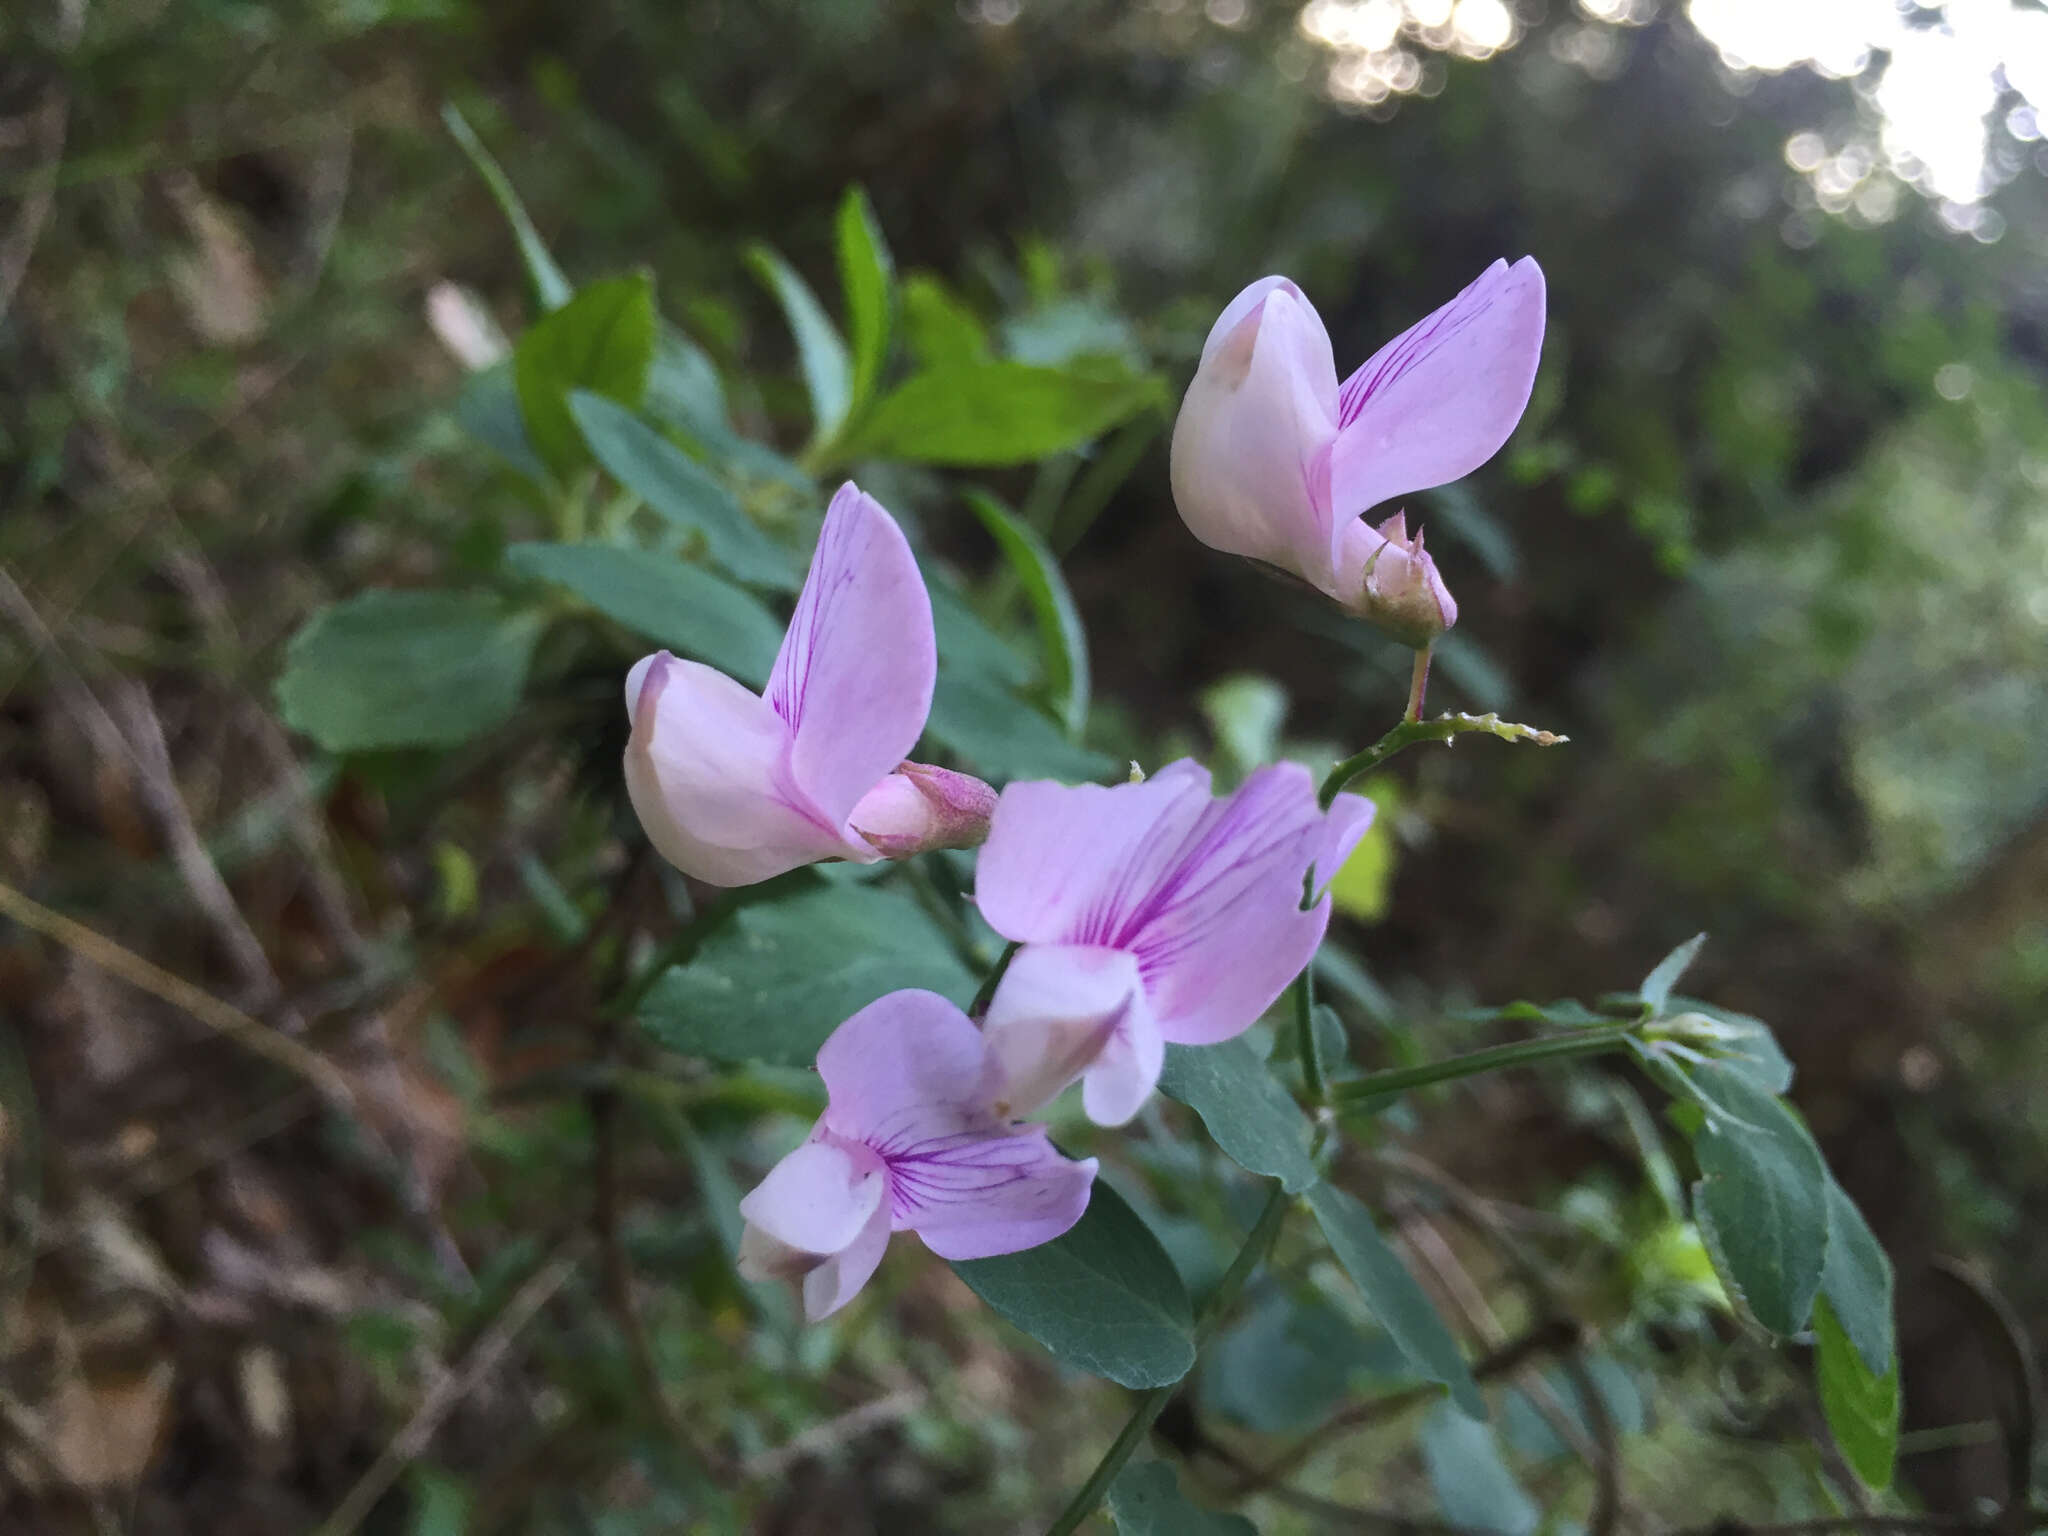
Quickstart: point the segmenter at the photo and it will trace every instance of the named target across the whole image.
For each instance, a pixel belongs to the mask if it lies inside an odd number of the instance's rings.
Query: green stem
[[[1307,1094],[1312,1104],[1320,1108],[1328,1102],[1328,1087],[1314,1020],[1313,960],[1297,979],[1295,991],[1295,1011],[1299,1053]]]
[[[1406,708],[1403,718],[1404,724],[1420,721],[1433,650],[1433,646],[1425,646],[1416,651],[1411,678],[1411,684]]]
[[[1471,1076],[1503,1068],[1554,1059],[1596,1055],[1623,1050],[1634,1025],[1589,1029],[1569,1035],[1549,1036],[1491,1047],[1412,1067],[1376,1072],[1335,1085],[1331,1096],[1345,1102],[1376,1099],[1425,1085]]]
[[[1442,715],[1430,720],[1405,719],[1367,749],[1337,764],[1323,782],[1317,799],[1326,810],[1342,790],[1356,778],[1375,769],[1408,746],[1431,741],[1448,742],[1461,734],[1485,733],[1510,742],[1525,741],[1544,746],[1561,744],[1570,738],[1520,724],[1503,721],[1494,713],[1478,716],[1460,713]]]
[[[1007,945],[978,990],[968,1009],[969,1016],[977,1020],[984,1016],[992,1000],[998,985],[1021,945],[1018,941],[1011,941]]]
[[[1100,1504],[1114,1478],[1137,1449],[1174,1392],[1174,1384],[1152,1388],[1140,1396],[1124,1426],[1099,1463],[1050,1528],[1046,1536],[1071,1536]],[[1204,1306],[1194,1334],[1197,1352],[1219,1327],[1248,1280],[1273,1246],[1292,1201],[1278,1181],[1274,1181],[1267,1202],[1233,1261]]]

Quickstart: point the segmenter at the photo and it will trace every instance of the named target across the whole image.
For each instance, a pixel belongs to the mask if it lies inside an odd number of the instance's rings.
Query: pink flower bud
[[[997,799],[996,791],[974,776],[906,760],[862,798],[848,818],[854,830],[886,858],[900,859],[935,849],[978,847],[985,839]]]
[[[1457,607],[1424,547],[1423,532],[1418,528],[1411,542],[1406,532],[1405,512],[1398,512],[1375,531],[1360,529],[1367,536],[1354,542],[1365,549],[1355,610],[1403,643],[1418,649],[1427,647],[1456,622]]]

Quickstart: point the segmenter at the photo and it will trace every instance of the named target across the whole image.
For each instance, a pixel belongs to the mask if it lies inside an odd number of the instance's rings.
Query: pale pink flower
[[[817,550],[763,696],[710,667],[661,652],[634,665],[624,692],[633,728],[624,762],[631,802],[656,850],[685,873],[719,886],[752,884],[808,863],[832,858],[862,863],[972,838],[964,776],[944,775],[945,812],[930,814],[921,843],[905,820],[937,771],[903,761],[925,728],[935,680],[936,648],[929,599],[910,547],[885,509],[849,482],[833,497],[820,533]],[[871,827],[887,849],[863,834]]]
[[[1289,571],[1411,645],[1424,646],[1456,621],[1456,609],[1418,535],[1411,541],[1399,516],[1374,529],[1360,514],[1395,497],[1448,483],[1478,468],[1505,444],[1526,407],[1538,364],[1544,326],[1545,281],[1533,257],[1510,265],[1498,260],[1452,301],[1391,341],[1339,385],[1329,335],[1297,285],[1277,275],[1254,282],[1229,304],[1211,330],[1176,424],[1171,453],[1172,490],[1183,520],[1205,544]]]
[[[843,1022],[820,1049],[817,1065],[829,1095],[828,1107],[806,1141],[777,1164],[739,1206],[746,1223],[739,1253],[740,1271],[750,1279],[783,1279],[799,1285],[807,1317],[815,1321],[839,1309],[865,1284],[879,1264],[892,1231],[913,1230],[932,1251],[951,1261],[984,1258],[1034,1247],[1066,1232],[1086,1209],[1097,1163],[1066,1159],[1051,1145],[1042,1126],[1012,1125],[991,1103],[990,1088],[999,1078],[987,1039],[955,1005],[930,991],[906,990],[886,995]]]
[[[999,800],[977,871],[975,900],[995,931],[1021,944],[991,1001],[984,1027],[1004,1080],[995,1091],[1006,1113],[1025,1114],[1080,1076],[1085,1110],[1099,1124],[1120,1124],[1136,1113],[1157,1083],[1166,1044],[1203,1045],[1233,1038],[1255,1022],[1310,960],[1325,933],[1331,905],[1323,890],[1369,825],[1374,808],[1358,795],[1341,795],[1327,814],[1318,807],[1311,776],[1296,763],[1262,767],[1226,799],[1212,799],[1208,771],[1183,759],[1141,783],[1112,786],[1011,783]]]

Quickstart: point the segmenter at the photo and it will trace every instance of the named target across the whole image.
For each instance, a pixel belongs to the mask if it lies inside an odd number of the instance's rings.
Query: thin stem
[[[1295,1007],[1298,1047],[1307,1094],[1312,1104],[1321,1108],[1328,1100],[1328,1087],[1314,1020],[1313,967],[1312,961],[1300,974],[1295,987]]]
[[[969,1017],[979,1020],[984,1016],[992,1000],[998,985],[1021,945],[1018,941],[1010,941],[980,986],[968,1009]]]
[[[1425,646],[1416,651],[1411,678],[1410,690],[1403,718],[1404,724],[1420,721],[1433,650],[1433,646]]]
[[[1569,1035],[1549,1036],[1490,1047],[1415,1066],[1372,1073],[1332,1086],[1332,1098],[1347,1102],[1376,1099],[1437,1082],[1453,1080],[1502,1068],[1552,1059],[1603,1054],[1625,1049],[1632,1026],[1589,1029]]]
[[[1559,734],[1500,719],[1495,712],[1483,715],[1445,714],[1430,720],[1405,719],[1367,749],[1338,763],[1322,783],[1318,802],[1326,809],[1351,781],[1373,770],[1409,746],[1431,741],[1450,743],[1457,736],[1470,733],[1484,733],[1509,742],[1527,742],[1544,746],[1560,744],[1570,739]]]
[[[1050,1528],[1046,1536],[1071,1536],[1099,1505],[1115,1477],[1139,1446],[1174,1392],[1173,1384],[1152,1388],[1140,1396],[1124,1426],[1099,1463]],[[1274,1180],[1267,1202],[1233,1261],[1204,1306],[1195,1329],[1195,1344],[1198,1352],[1224,1320],[1248,1280],[1272,1248],[1292,1202],[1280,1182]]]

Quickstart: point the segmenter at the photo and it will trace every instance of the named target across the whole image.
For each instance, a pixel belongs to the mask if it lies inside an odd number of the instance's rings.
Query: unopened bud
[[[1457,607],[1426,550],[1421,529],[1410,540],[1405,525],[1405,512],[1397,512],[1378,527],[1384,541],[1365,561],[1363,585],[1355,600],[1358,613],[1402,642],[1419,650],[1430,645],[1456,622]]]
[[[899,859],[935,849],[977,847],[985,840],[998,795],[989,785],[975,777],[939,767],[906,761],[861,799],[849,818],[855,831],[886,858]]]

